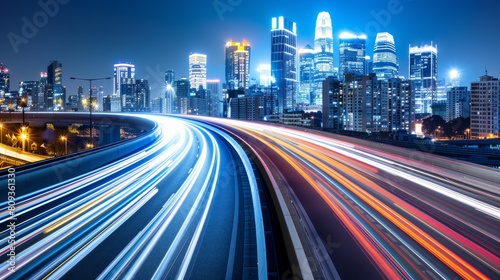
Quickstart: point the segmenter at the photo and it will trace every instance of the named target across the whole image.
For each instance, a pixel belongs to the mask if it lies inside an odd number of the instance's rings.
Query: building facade
[[[333,33],[332,22],[329,13],[323,11],[318,14],[316,22],[314,47],[315,53],[314,63],[315,65],[315,76],[314,80],[316,85],[314,97],[315,103],[317,105],[321,105],[322,99],[322,88],[323,82],[327,77],[335,75],[334,62]]]
[[[278,113],[283,113],[284,111],[291,110],[296,106],[297,84],[297,71],[296,66],[297,50],[296,48],[297,42],[296,23],[281,16],[279,17],[272,18],[271,39],[271,74],[278,88],[278,92],[276,93],[278,105]]]
[[[121,95],[120,90],[123,79],[135,79],[135,65],[128,63],[119,63],[114,65],[113,87],[113,91],[112,95],[115,97],[120,97]]]
[[[437,46],[431,42],[431,45],[418,46],[412,47],[410,44],[409,51],[409,78],[412,82],[412,86],[415,94],[415,114],[432,114],[431,106],[436,100],[437,96],[438,66],[438,57]]]
[[[147,112],[151,111],[150,104],[150,87],[148,81],[143,79],[124,79],[120,89],[121,99],[121,112]]]
[[[466,118],[470,116],[469,107],[469,92],[467,86],[455,86],[457,87],[452,87],[447,91],[446,108],[446,116],[445,120],[448,121],[461,117]]]
[[[343,77],[344,73],[352,73],[360,75],[363,75],[365,71],[365,57],[366,39],[366,35],[362,34],[357,35],[350,33],[344,32],[339,35],[339,77]]]
[[[3,97],[5,93],[11,92],[10,91],[10,75],[9,70],[5,65],[1,64],[0,65],[0,97]]]
[[[248,89],[250,82],[250,59],[251,49],[250,45],[246,42],[235,42],[231,41],[226,43],[225,48],[225,72],[226,84],[228,89],[236,89],[240,88],[244,89]]]
[[[63,87],[62,80],[62,64],[57,61],[51,61],[47,68],[47,83],[50,89],[45,92],[45,98],[46,111],[60,111],[64,110],[64,106],[66,103],[65,91]]]
[[[189,57],[189,79],[191,88],[198,90],[201,88],[206,89],[207,69],[207,56],[204,54],[192,53]]]
[[[396,53],[396,48],[394,40],[393,35],[387,32],[379,32],[376,36],[374,47],[373,58],[373,67],[372,71],[376,74],[378,79],[382,79],[387,80],[391,78],[398,78],[399,67],[397,58]]]
[[[479,81],[471,83],[470,96],[470,139],[480,139],[498,137],[500,130],[500,83],[499,79],[495,77],[487,75],[481,76]]]
[[[303,49],[299,50],[299,76],[300,74],[299,93],[297,99],[297,104],[310,104],[314,105],[315,100],[314,98],[314,92],[316,84],[314,80],[315,71],[314,58],[314,49],[310,45],[306,45]]]

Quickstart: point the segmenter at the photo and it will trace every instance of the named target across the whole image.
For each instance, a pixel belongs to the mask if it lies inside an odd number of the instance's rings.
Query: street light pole
[[[90,140],[89,138],[90,147],[92,148],[94,147],[93,142],[93,134],[92,129],[93,131],[92,116],[92,85],[91,87],[92,81],[98,80],[111,79],[111,77],[99,78],[82,78],[70,77],[70,79],[78,80],[89,81],[89,115],[90,135]]]

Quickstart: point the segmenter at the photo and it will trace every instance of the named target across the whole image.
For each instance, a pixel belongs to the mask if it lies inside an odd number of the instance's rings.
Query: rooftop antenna
[[[485,64],[485,74],[487,77],[488,73],[487,68]]]

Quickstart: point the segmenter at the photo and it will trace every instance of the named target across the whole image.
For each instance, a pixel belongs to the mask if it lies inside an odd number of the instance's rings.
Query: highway
[[[264,278],[267,272],[261,212],[255,185],[255,181],[248,159],[234,141],[222,132],[191,121],[150,115],[145,117],[158,123],[159,135],[155,142],[147,148],[91,172],[75,175],[72,179],[45,186],[40,182],[22,186],[16,185],[15,208],[11,214],[6,200],[2,200],[0,217],[2,225],[15,225],[11,228],[3,227],[0,235],[2,239],[10,242],[2,242],[0,274],[0,279],[125,279],[136,278],[147,279],[188,278],[192,279],[243,278],[251,279]],[[0,188],[7,198],[7,181],[4,175]],[[25,177],[24,173],[16,178],[17,182],[27,182]],[[16,254],[11,264],[8,260],[11,251]]]
[[[313,275],[296,273],[298,277],[316,277],[319,270],[321,278],[372,279],[498,279],[500,272],[500,174],[498,170],[404,149],[342,136],[326,134],[306,129],[290,128],[256,123],[219,119],[196,118],[228,132],[252,153],[273,180],[275,189],[280,190],[290,212],[296,213],[297,230],[302,233],[299,244],[312,244],[310,252],[305,252]]]
[[[62,169],[70,179],[48,184],[42,180],[30,181],[29,172],[16,175],[16,201],[13,217],[6,201],[1,204],[0,219],[5,226],[0,233],[2,239],[0,279],[174,279],[267,279],[267,254],[276,248],[265,247],[270,233],[264,233],[262,213],[277,211],[286,251],[291,267],[288,271],[277,271],[273,278],[296,279],[497,279],[500,274],[500,174],[498,170],[391,146],[307,129],[223,119],[181,116],[173,117],[142,115],[157,123],[154,143],[92,171],[77,174],[79,169]],[[261,207],[254,174],[250,162],[254,163],[264,177],[273,205]],[[7,198],[7,171],[3,171],[0,188]],[[90,164],[104,152],[97,151],[78,164]],[[15,273],[8,261],[10,251],[15,251]],[[8,245],[14,239],[14,248]]]

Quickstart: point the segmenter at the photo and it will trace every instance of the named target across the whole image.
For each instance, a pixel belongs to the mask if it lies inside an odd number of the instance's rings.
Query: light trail
[[[129,240],[124,239],[123,249],[118,252],[100,272],[102,278],[113,277],[120,275],[130,276],[139,275],[176,275],[189,277],[188,268],[200,258],[195,253],[202,244],[207,230],[215,226],[208,223],[211,209],[222,206],[213,201],[220,198],[215,196],[228,178],[221,179],[220,171],[222,165],[220,139],[226,136],[190,121],[151,115],[145,117],[156,122],[160,132],[155,142],[145,149],[92,172],[76,176],[72,179],[31,192],[17,198],[16,213],[16,273],[8,271],[9,263],[4,261],[0,266],[0,278],[20,279],[24,278],[59,279],[70,273],[84,261],[88,262],[90,258],[112,241],[113,236],[123,236],[121,232],[136,231]],[[6,203],[2,203],[0,213],[1,222],[8,222],[11,218]],[[130,228],[130,221],[139,218],[146,223]],[[2,244],[0,251],[4,257],[10,250],[9,244]],[[2,238],[10,234],[7,230],[1,229]],[[151,271],[151,263],[156,263],[158,269]],[[255,263],[255,267],[265,268],[266,264]],[[244,209],[235,209],[232,213],[238,215]],[[159,212],[149,212],[156,207],[160,205]],[[216,261],[227,261],[222,253],[221,259]],[[233,240],[220,240],[229,244]],[[242,148],[232,145],[235,150]],[[225,269],[220,275],[226,275]],[[227,147],[223,152],[228,153]]]
[[[468,279],[487,279],[500,274],[500,240],[498,236],[500,213],[499,182],[491,179],[500,176],[498,171],[470,164],[429,155],[437,165],[432,168],[421,162],[405,157],[403,149],[384,146],[384,152],[368,146],[369,142],[354,139],[348,143],[345,136],[340,140],[320,134],[257,123],[199,118],[203,121],[222,127],[241,138],[256,150],[284,159],[288,166],[278,166],[280,174],[298,174],[307,182],[307,186],[294,185],[292,179],[286,183],[294,190],[310,188],[310,196],[319,196],[341,222],[384,278],[430,277],[429,271],[434,271],[434,277],[447,278],[458,276]],[[456,172],[459,168],[467,170],[466,177]],[[452,161],[454,166],[446,168]],[[314,209],[313,205],[303,207]]]

